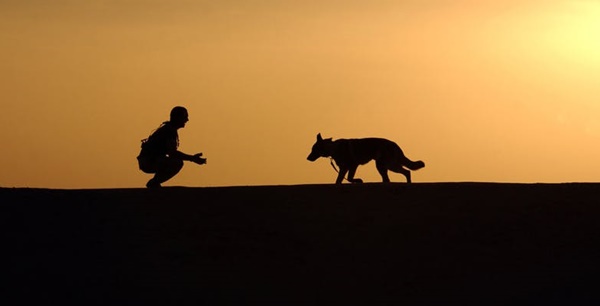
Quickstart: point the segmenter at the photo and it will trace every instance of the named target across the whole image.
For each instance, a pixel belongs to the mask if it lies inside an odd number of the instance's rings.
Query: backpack
[[[167,144],[170,137],[169,138],[168,126],[165,122],[158,128],[147,138],[141,140],[141,150],[139,156],[144,158],[149,157],[161,157],[166,155],[169,149]],[[178,147],[178,137],[175,131],[175,146]]]

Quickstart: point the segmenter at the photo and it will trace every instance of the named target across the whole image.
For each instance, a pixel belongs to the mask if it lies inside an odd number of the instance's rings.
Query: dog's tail
[[[425,163],[424,162],[420,160],[416,161],[412,161],[406,157],[405,158],[404,165],[409,169],[414,171],[422,168],[425,167]]]

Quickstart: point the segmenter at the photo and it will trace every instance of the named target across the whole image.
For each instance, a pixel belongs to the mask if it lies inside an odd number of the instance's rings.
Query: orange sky
[[[427,166],[413,174],[413,182],[462,181],[537,182],[600,181],[600,1],[550,0],[467,1],[463,0],[354,1],[350,0],[291,1],[109,0],[5,0],[0,3],[0,81],[1,120],[0,187],[95,188],[143,187],[150,176],[138,171],[136,161],[140,141],[168,117],[169,110],[177,104],[188,107],[191,121],[180,132],[181,150],[188,153],[204,152],[209,164],[202,167],[190,164],[164,186],[209,186],[332,183],[336,176],[326,159],[311,163],[305,160],[318,132],[332,138],[383,137],[396,141],[411,159],[423,159]],[[372,164],[359,168],[357,175],[367,181],[381,181]],[[391,174],[392,181],[404,181],[400,174]]]

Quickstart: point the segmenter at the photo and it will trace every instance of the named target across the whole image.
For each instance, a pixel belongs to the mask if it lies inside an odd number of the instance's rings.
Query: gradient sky
[[[544,182],[600,181],[600,1],[505,0],[501,1],[431,0],[384,1],[332,0],[305,1],[265,0],[211,1],[196,0],[0,0],[0,99],[1,187],[96,188],[143,187],[150,176],[138,171],[136,160],[140,144],[167,116],[173,105],[187,106],[191,121],[180,132],[181,150],[188,153],[203,152],[209,161],[205,167],[187,163],[181,173],[164,186],[207,186],[333,183],[336,175],[326,158],[310,164],[306,159],[317,133],[336,139],[375,136],[397,141],[409,158],[425,160],[427,166],[413,174],[413,182],[463,181]],[[359,168],[357,175],[367,181],[381,181],[372,163]],[[405,181],[400,174],[391,174],[392,181]]]

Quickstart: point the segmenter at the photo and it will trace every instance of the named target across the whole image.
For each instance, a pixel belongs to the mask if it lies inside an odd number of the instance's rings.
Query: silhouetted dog
[[[354,183],[362,183],[362,180],[354,177],[356,171],[358,166],[365,164],[372,160],[376,160],[376,167],[382,178],[383,182],[390,182],[387,172],[389,170],[394,172],[403,174],[406,178],[408,183],[411,183],[411,172],[403,167],[405,167],[411,170],[417,170],[425,166],[424,161],[412,161],[408,159],[398,145],[390,140],[379,138],[345,139],[339,139],[333,142],[331,138],[323,139],[319,132],[316,143],[313,146],[311,152],[307,158],[310,161],[314,161],[321,157],[329,157],[333,158],[340,169],[336,180],[336,184],[341,184],[347,172],[348,174],[348,181]]]

